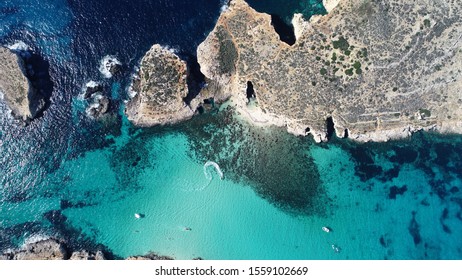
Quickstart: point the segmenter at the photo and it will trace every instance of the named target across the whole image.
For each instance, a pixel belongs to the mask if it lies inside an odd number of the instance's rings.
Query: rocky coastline
[[[102,260],[111,259],[110,255],[101,250],[94,251],[83,250],[73,251],[66,247],[65,242],[52,238],[50,238],[29,243],[27,243],[20,248],[14,250],[10,250],[0,255],[0,260]],[[150,253],[142,256],[132,256],[127,258],[126,260],[174,260],[171,257],[158,255],[154,253]]]
[[[315,16],[308,21],[296,14],[292,22],[296,41],[293,46],[281,41],[272,24],[270,15],[256,12],[243,0],[232,0],[228,9],[222,13],[214,29],[199,47],[197,52],[199,64],[206,78],[220,88],[219,95],[229,97],[244,117],[257,124],[285,126],[289,132],[298,135],[312,135],[317,142],[327,141],[332,132],[328,126],[330,122],[338,137],[347,137],[357,141],[384,141],[406,137],[419,130],[436,131],[443,133],[462,133],[462,112],[461,108],[462,70],[462,29],[460,15],[460,5],[450,3],[435,5],[427,1],[392,1],[388,3],[358,0],[325,0],[324,4],[329,13],[324,16]],[[249,84],[253,92],[252,100],[248,95]]]
[[[271,16],[254,10],[243,0],[233,0],[220,16],[215,27],[197,50],[197,60],[207,83],[198,96],[187,106],[182,100],[188,93],[184,77],[188,73],[183,62],[157,45],[142,60],[139,75],[132,86],[141,92],[127,105],[127,114],[134,124],[144,126],[175,123],[190,118],[205,100],[220,102],[230,99],[242,117],[257,125],[273,125],[286,127],[288,132],[298,135],[311,135],[316,142],[327,141],[334,132],[338,137],[349,138],[360,142],[375,141],[379,142],[408,137],[419,130],[447,133],[462,133],[462,41],[462,22],[459,5],[451,2],[435,5],[427,1],[392,1],[385,3],[367,0],[323,0],[328,15],[313,17],[308,21],[296,13],[292,21],[295,42],[292,46],[281,40],[273,25]],[[166,82],[157,82],[151,77],[162,77]],[[148,67],[155,64],[160,67]]]

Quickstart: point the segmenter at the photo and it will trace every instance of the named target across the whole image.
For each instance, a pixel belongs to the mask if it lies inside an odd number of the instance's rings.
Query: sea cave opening
[[[326,134],[327,140],[331,140],[332,138],[335,134],[335,125],[332,117],[328,117],[326,120],[327,136]]]
[[[296,40],[295,34],[293,25],[291,24],[286,23],[281,17],[275,14],[271,14],[271,23],[274,28],[274,29],[279,36],[281,41],[285,42],[286,43],[291,46],[295,44]]]
[[[252,99],[256,97],[253,85],[251,81],[247,81],[246,96],[249,102]]]

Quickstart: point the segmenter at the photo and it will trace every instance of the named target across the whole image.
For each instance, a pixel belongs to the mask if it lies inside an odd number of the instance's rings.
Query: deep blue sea
[[[144,53],[155,43],[171,47],[197,71],[195,50],[212,29],[225,2],[220,0],[171,1],[125,0],[2,0],[0,4],[0,45],[11,45],[21,41],[30,47],[35,56],[31,62],[37,77],[36,83],[51,95],[51,102],[43,115],[24,128],[11,118],[4,103],[0,100],[0,251],[21,246],[25,243],[51,236],[64,240],[71,249],[103,249],[116,259],[153,252],[181,259],[200,257],[207,259],[462,259],[462,136],[417,133],[412,138],[400,141],[362,144],[335,138],[330,143],[316,144],[309,138],[296,137],[279,128],[261,128],[247,124],[226,104],[179,125],[144,129],[133,127],[122,114],[131,75]],[[293,12],[301,12],[307,17],[325,12],[320,1],[252,1],[251,5],[260,11],[275,14],[288,23]],[[92,80],[103,84],[105,94],[111,98],[111,113],[101,121],[90,119],[84,111],[88,104],[81,97],[84,85]],[[106,79],[98,70],[101,60],[108,55],[114,56],[123,63],[122,73]],[[216,161],[225,175],[222,181],[213,167],[203,167],[207,161]],[[192,88],[201,82],[198,74],[191,82]],[[135,213],[142,214],[141,220],[134,218]],[[329,234],[321,227],[329,227]]]

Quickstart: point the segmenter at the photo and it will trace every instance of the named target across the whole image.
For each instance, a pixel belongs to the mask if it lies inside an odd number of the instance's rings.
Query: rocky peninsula
[[[338,137],[348,137],[358,141],[384,141],[408,136],[418,130],[433,130],[441,132],[462,133],[462,84],[461,80],[462,60],[462,6],[457,2],[412,1],[329,0],[324,3],[329,13],[324,16],[316,16],[307,21],[300,14],[296,14],[292,21],[296,42],[292,45],[283,42],[273,26],[271,16],[254,10],[243,0],[232,0],[227,10],[222,13],[215,27],[198,49],[197,54],[201,70],[214,89],[214,93],[222,99],[231,98],[240,112],[254,123],[286,126],[288,131],[297,135],[312,134],[316,141],[326,141],[334,128]]]
[[[45,107],[45,99],[40,95],[26,76],[26,66],[22,57],[16,54],[9,49],[4,47],[0,47],[0,59],[2,62],[0,65],[0,92],[12,112],[13,116],[26,122],[36,117]]]
[[[131,90],[135,96],[129,101],[126,107],[126,112],[128,119],[136,125],[143,126],[147,126],[171,124],[191,118],[194,114],[195,110],[195,106],[191,107],[185,103],[184,99],[188,94],[187,76],[188,72],[186,63],[175,54],[166,48],[156,44],[145,54],[140,63],[139,70],[132,83]]]

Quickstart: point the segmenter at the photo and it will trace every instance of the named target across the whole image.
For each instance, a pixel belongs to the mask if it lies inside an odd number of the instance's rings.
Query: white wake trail
[[[212,176],[208,170],[209,165],[210,166],[213,166],[218,174],[219,174],[221,180],[222,180],[224,175],[219,166],[216,162],[211,161],[207,161],[204,165],[204,174],[207,179],[210,180],[212,179]]]

